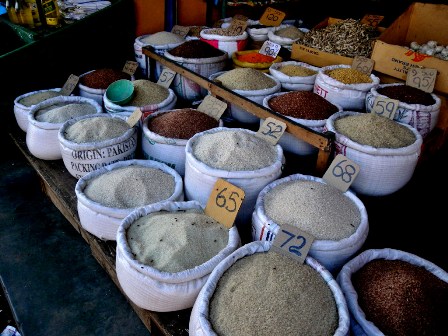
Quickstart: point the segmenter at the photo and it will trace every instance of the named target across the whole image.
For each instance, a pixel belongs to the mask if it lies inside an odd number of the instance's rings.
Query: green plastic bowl
[[[133,97],[134,93],[134,86],[132,81],[125,79],[121,79],[114,82],[109,85],[106,91],[106,96],[111,102],[116,104],[121,105],[128,103]]]

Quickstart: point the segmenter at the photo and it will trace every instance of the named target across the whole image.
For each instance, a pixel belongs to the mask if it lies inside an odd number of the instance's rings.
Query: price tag
[[[135,72],[138,67],[138,63],[134,61],[126,61],[126,62],[122,70],[124,72],[130,75],[131,76],[133,76]]]
[[[141,118],[142,117],[142,113],[140,109],[138,108],[136,108],[132,114],[126,119],[126,121],[130,127],[134,127]]]
[[[171,31],[171,33],[181,36],[183,38],[184,38],[188,35],[190,28],[191,27],[182,26],[178,25],[174,25]]]
[[[176,72],[170,68],[164,67],[162,72],[161,73],[157,82],[157,84],[158,84],[166,88],[169,88],[176,74]]]
[[[271,250],[287,255],[296,259],[301,263],[304,263],[305,259],[314,240],[314,236],[299,229],[290,225],[284,224],[280,226],[278,231],[271,246]]]
[[[371,110],[371,113],[376,113],[376,114],[393,120],[397,109],[399,105],[399,100],[392,99],[385,97],[381,96],[377,96],[379,97],[376,97]]]
[[[232,19],[232,20],[229,27],[225,30],[227,31],[229,35],[233,36],[242,35],[243,33],[246,29],[247,25],[247,21],[236,19]]]
[[[355,56],[352,63],[352,68],[357,70],[365,74],[370,75],[374,67],[374,60],[371,59],[363,56]]]
[[[206,114],[216,119],[217,120],[219,120],[224,112],[227,108],[227,103],[224,102],[216,98],[211,95],[207,95],[203,100],[199,106],[198,105],[197,110]]]
[[[268,26],[275,26],[273,27],[279,26],[285,17],[286,15],[285,13],[276,9],[269,7],[268,7],[263,14],[259,20],[260,24]]]
[[[257,136],[261,137],[269,142],[273,145],[276,145],[286,129],[286,124],[283,122],[275,119],[271,117],[267,117],[264,121],[260,127],[256,134]]]
[[[259,51],[259,53],[264,55],[269,56],[276,58],[281,48],[281,45],[278,44],[268,40],[266,40],[263,44]]]
[[[211,217],[228,228],[232,227],[240,207],[245,197],[245,191],[222,179],[218,179],[213,188],[204,211],[206,215]]]
[[[406,79],[406,85],[414,87],[422,90],[429,93],[433,91],[437,75],[437,69],[423,68],[413,68],[408,71]]]
[[[360,21],[360,23],[374,27],[377,27],[379,24],[384,18],[384,16],[368,14],[366,14]]]
[[[60,91],[61,95],[63,95],[67,96],[71,95],[73,91],[77,85],[79,80],[79,77],[73,74],[71,74],[66,81]]]
[[[346,192],[357,176],[359,172],[359,165],[345,157],[344,155],[338,154],[334,159],[329,167],[323,176],[323,180],[337,188],[343,192]]]

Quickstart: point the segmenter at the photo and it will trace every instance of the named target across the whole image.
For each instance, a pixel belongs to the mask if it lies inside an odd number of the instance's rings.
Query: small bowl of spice
[[[134,92],[134,86],[132,81],[125,79],[120,80],[116,81],[109,85],[106,91],[106,96],[111,102],[119,105],[123,105],[129,102],[133,98]]]
[[[232,60],[234,68],[253,68],[267,73],[269,72],[269,68],[272,64],[280,62],[283,60],[281,56],[274,57],[262,54],[257,50],[246,50],[242,51],[237,51],[232,54]]]

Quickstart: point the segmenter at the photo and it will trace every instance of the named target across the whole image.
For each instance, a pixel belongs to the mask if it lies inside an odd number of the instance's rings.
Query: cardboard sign
[[[370,75],[374,67],[374,61],[371,59],[366,57],[360,56],[355,56],[352,63],[351,68],[355,69],[365,74]]]
[[[70,96],[77,85],[79,81],[79,77],[73,74],[72,73],[64,84],[60,91],[61,95]]]
[[[263,44],[259,51],[259,53],[264,55],[276,58],[281,48],[281,45],[278,44],[268,40],[266,40]]]
[[[197,110],[206,114],[216,119],[217,120],[219,120],[227,108],[227,103],[224,102],[216,98],[211,95],[207,95],[203,100],[199,106],[198,105]]]
[[[171,33],[181,36],[183,38],[184,38],[188,35],[190,28],[191,27],[182,26],[178,25],[174,25],[171,31]]]
[[[437,75],[437,69],[423,68],[413,68],[408,71],[406,79],[406,85],[414,87],[426,92],[431,93],[433,91]]]
[[[243,33],[246,29],[247,25],[247,21],[237,19],[233,19],[230,25],[226,30],[228,34],[228,35],[235,36],[242,35]]]
[[[218,179],[213,188],[204,211],[206,215],[211,217],[228,228],[232,227],[241,205],[245,197],[245,191],[222,179]]]
[[[354,181],[359,173],[360,166],[343,155],[339,153],[332,162],[330,166],[324,174],[323,178],[328,184],[332,185],[342,191],[342,192],[346,192],[350,186]]]
[[[127,61],[124,66],[122,70],[124,72],[130,75],[131,76],[133,76],[135,72],[138,67],[138,63],[134,61]]]
[[[174,79],[174,78],[177,73],[173,70],[169,68],[165,67],[164,67],[162,72],[161,73],[157,82],[157,84],[158,84],[166,88],[170,88],[169,87]]]
[[[390,119],[393,120],[397,109],[399,104],[399,100],[391,99],[383,96],[379,96],[377,97],[376,97],[371,110],[371,113],[376,113],[376,114]]]
[[[384,16],[368,14],[366,14],[360,21],[360,23],[374,27],[377,27],[379,24],[384,18]]]
[[[264,121],[260,127],[256,134],[257,136],[261,137],[272,144],[272,145],[276,145],[279,140],[285,131],[286,129],[286,124],[283,122],[278,120],[271,117],[267,117]]]
[[[285,13],[276,9],[269,7],[268,7],[263,14],[259,20],[260,24],[267,26],[272,26],[276,27],[280,25],[286,15]]]
[[[296,227],[290,225],[284,224],[279,227],[279,228],[272,245],[271,250],[287,255],[297,260],[301,263],[304,263],[305,259],[314,240],[314,236],[303,231]]]
[[[132,114],[126,119],[127,124],[131,127],[134,127],[141,118],[142,117],[142,113],[140,109],[138,108],[136,108]]]

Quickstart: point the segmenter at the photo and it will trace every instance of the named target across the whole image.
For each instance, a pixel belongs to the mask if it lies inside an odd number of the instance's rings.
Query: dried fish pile
[[[370,57],[373,47],[373,41],[379,34],[375,28],[361,23],[357,20],[351,19],[346,19],[338,23],[330,25],[324,28],[318,29],[312,29],[304,35],[300,43],[306,46],[314,48],[323,51],[347,57],[352,57],[359,56]]]

